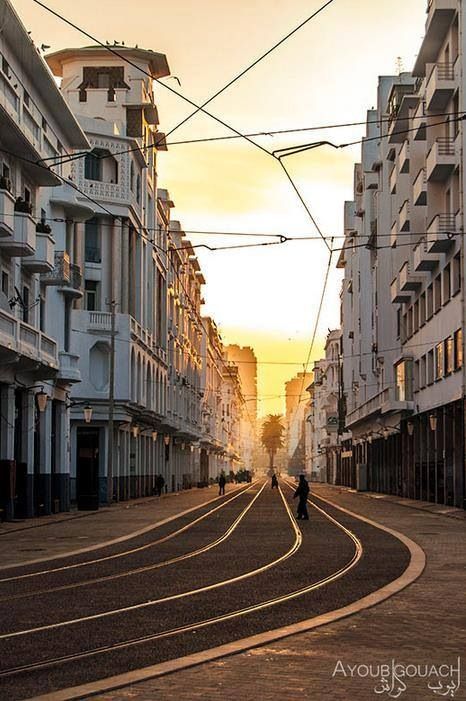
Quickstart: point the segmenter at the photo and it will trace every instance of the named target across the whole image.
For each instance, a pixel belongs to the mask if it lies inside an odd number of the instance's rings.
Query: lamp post
[[[44,392],[44,388],[42,387],[40,391],[35,395],[37,403],[37,406],[40,413],[44,413],[46,408],[48,399],[48,395]]]

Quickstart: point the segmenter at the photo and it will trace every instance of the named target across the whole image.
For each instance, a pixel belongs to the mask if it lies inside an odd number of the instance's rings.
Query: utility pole
[[[111,317],[111,330],[110,353],[109,378],[108,415],[108,429],[107,452],[107,473],[108,501],[112,504],[114,493],[113,483],[114,461],[114,389],[115,367],[115,336],[116,332],[115,328],[116,316],[115,311],[116,303],[114,299],[106,303],[110,307]],[[119,478],[116,487],[116,501],[119,502]]]

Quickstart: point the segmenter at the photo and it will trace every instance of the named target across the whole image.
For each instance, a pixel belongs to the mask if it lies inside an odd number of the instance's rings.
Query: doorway
[[[76,465],[76,490],[77,506],[79,510],[94,510],[98,509],[99,503],[99,455],[100,433],[99,429],[84,427],[78,427],[77,432]]]

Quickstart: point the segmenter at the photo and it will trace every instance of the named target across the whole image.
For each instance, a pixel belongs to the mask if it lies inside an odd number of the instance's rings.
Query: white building
[[[367,485],[370,489],[462,507],[465,496],[463,419],[464,415],[464,338],[465,303],[461,292],[464,282],[463,236],[465,199],[463,154],[465,137],[462,119],[455,118],[466,110],[463,77],[465,69],[465,15],[463,3],[456,0],[429,0],[426,33],[412,74],[380,78],[376,111],[368,113],[368,138],[362,148],[362,164],[356,168],[355,201],[347,207],[345,249],[338,264],[346,270],[342,293],[344,382],[347,410],[346,425],[353,433],[353,448],[348,450],[340,481],[354,486],[367,467]]]
[[[69,435],[68,394],[71,383],[79,379],[75,351],[70,341],[69,312],[72,299],[80,295],[80,273],[68,249],[64,225],[49,220],[56,217],[64,218],[77,204],[71,189],[61,184],[69,175],[69,166],[58,166],[53,169],[34,164],[42,162],[51,165],[74,150],[87,150],[89,143],[62,97],[50,72],[8,0],[1,0],[2,31],[0,37],[0,354],[0,506],[6,517],[39,515],[69,508]],[[86,216],[90,210],[78,207],[79,215]]]
[[[100,47],[87,47],[79,49],[66,49],[47,56],[47,61],[54,74],[61,79],[62,93],[87,135],[93,149],[90,155],[72,162],[72,179],[93,202],[94,217],[77,227],[73,244],[76,262],[84,272],[84,298],[76,300],[71,317],[73,342],[80,357],[81,382],[73,388],[72,427],[72,460],[73,494],[81,506],[94,506],[100,501],[152,494],[156,474],[162,473],[168,483],[164,441],[168,375],[167,334],[167,230],[160,214],[169,203],[158,203],[156,163],[157,151],[166,149],[163,136],[157,131],[158,117],[153,88],[153,80],[139,71],[138,66],[154,78],[169,75],[169,70],[165,55],[136,48],[118,47],[119,51],[132,61],[132,66]],[[85,423],[84,407],[92,407],[92,421]],[[77,200],[89,207],[89,199],[79,196]],[[114,359],[114,383],[111,382],[112,354]],[[112,333],[115,341],[112,353]]]

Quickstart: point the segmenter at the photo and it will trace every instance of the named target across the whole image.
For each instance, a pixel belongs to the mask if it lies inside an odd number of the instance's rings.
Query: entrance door
[[[77,432],[77,458],[76,462],[77,476],[76,488],[77,496],[77,505],[79,510],[94,510],[98,508],[99,504],[99,453],[100,433],[99,429],[83,427],[78,427]]]
[[[201,449],[200,456],[200,481],[202,486],[207,486],[209,482],[209,457],[205,449]]]

